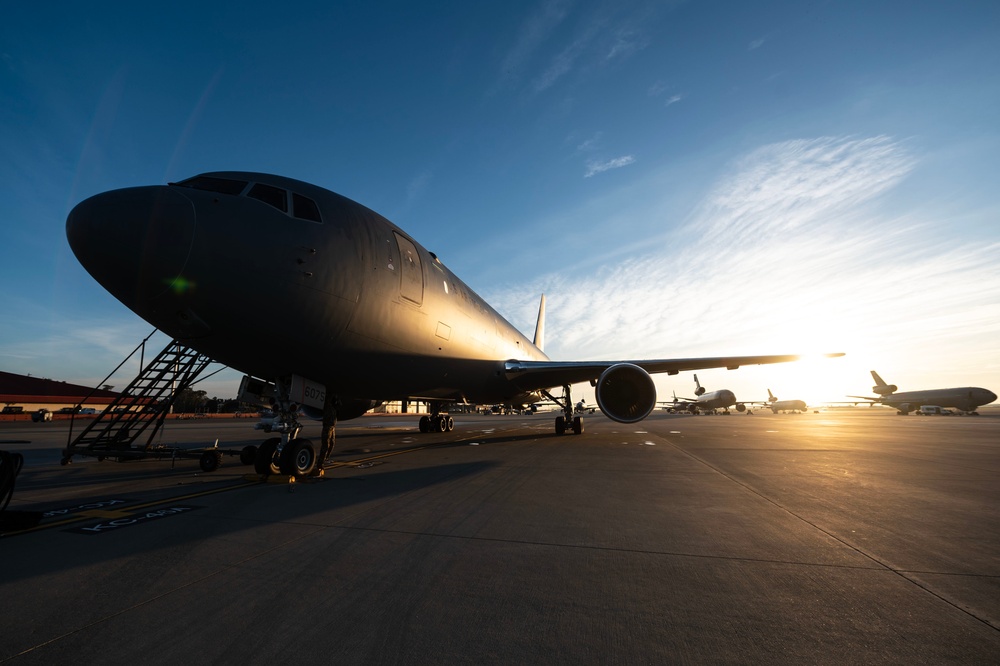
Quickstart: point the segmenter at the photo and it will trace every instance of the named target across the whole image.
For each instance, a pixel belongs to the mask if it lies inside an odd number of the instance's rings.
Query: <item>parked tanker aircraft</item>
[[[729,414],[729,407],[734,407],[739,412],[746,412],[746,404],[737,401],[734,393],[728,389],[724,389],[708,392],[701,385],[695,373],[694,380],[696,385],[695,398],[680,398],[680,402],[674,394],[674,411],[685,410],[695,413],[716,413],[717,409],[722,409],[724,414]]]
[[[552,361],[543,353],[544,297],[534,340],[527,339],[433,255],[382,215],[327,189],[289,178],[252,172],[213,172],[163,186],[132,187],[99,194],[79,203],[67,217],[67,237],[78,260],[101,285],[142,318],[202,354],[270,384],[281,440],[260,447],[255,465],[260,473],[310,474],[318,470],[332,446],[335,422],[357,417],[385,400],[429,400],[432,415],[420,418],[421,431],[444,431],[454,427],[445,407],[452,402],[527,405],[547,397],[560,405],[555,431],[583,433],[583,418],[574,415],[570,384],[591,382],[601,411],[617,422],[634,423],[646,417],[657,403],[651,373],[675,374],[687,370],[785,362],[798,358],[790,354],[618,361]],[[322,412],[324,424],[319,456],[310,442],[298,439],[295,415],[300,405]],[[562,386],[564,395],[556,399],[549,390]]]
[[[767,389],[768,393],[768,399],[766,405],[773,413],[807,411],[807,404],[801,400],[780,400],[772,393],[770,389]]]
[[[898,386],[885,383],[875,370],[871,370],[871,374],[875,384],[871,389],[878,397],[847,396],[870,401],[874,404],[884,404],[896,408],[899,415],[907,415],[925,405],[956,408],[969,415],[978,415],[977,409],[996,400],[998,395],[986,389],[977,387],[965,387],[898,392]]]

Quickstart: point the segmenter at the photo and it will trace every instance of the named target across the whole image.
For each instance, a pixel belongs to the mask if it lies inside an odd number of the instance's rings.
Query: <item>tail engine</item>
[[[651,413],[656,403],[656,390],[650,375],[640,367],[632,364],[620,363],[609,367],[602,374],[596,386],[596,398],[601,411],[611,419],[623,423],[634,423],[642,420]]]

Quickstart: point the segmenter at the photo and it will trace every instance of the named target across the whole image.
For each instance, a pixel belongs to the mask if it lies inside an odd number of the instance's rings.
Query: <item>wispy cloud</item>
[[[657,81],[651,84],[647,90],[647,95],[651,97],[657,97],[667,92],[670,88],[665,82],[661,81]]]
[[[670,91],[671,87],[662,81],[657,81],[647,89],[647,95],[651,97],[659,97]],[[684,99],[688,95],[685,93],[674,93],[668,97],[664,105],[665,106],[670,106]]]
[[[599,147],[604,132],[597,131],[594,135],[578,144],[576,147],[576,152],[581,153],[591,152]]]
[[[513,45],[501,60],[499,81],[489,90],[492,95],[500,90],[522,88],[531,95],[542,93],[574,74],[581,74],[615,63],[621,63],[647,47],[650,41],[642,28],[651,15],[649,8],[624,8],[603,4],[592,6],[567,0],[547,0],[525,20],[513,41]]]
[[[407,202],[410,203],[422,195],[433,178],[431,171],[424,170],[412,179],[407,186]]]
[[[647,47],[649,43],[648,39],[644,35],[632,30],[619,30],[616,35],[615,40],[604,59],[608,60],[625,59]]]
[[[754,40],[749,43],[748,48],[749,51],[755,50],[759,48],[767,41],[763,38],[759,38]]]
[[[601,24],[597,22],[592,22],[566,47],[556,55],[542,73],[534,80],[533,85],[534,92],[541,92],[549,88],[558,80],[570,72],[579,58],[585,54],[599,32]]]
[[[785,142],[762,147],[739,160],[708,194],[685,226],[659,238],[647,239],[646,249],[625,262],[611,263],[577,274],[553,274],[487,297],[530,332],[535,304],[524,299],[524,293],[548,293],[550,350],[556,358],[642,358],[800,350],[804,347],[853,352],[852,377],[863,383],[872,356],[890,366],[914,345],[953,351],[950,368],[973,369],[987,351],[1000,349],[1000,247],[941,237],[936,222],[915,212],[881,214],[880,201],[915,168],[917,161],[904,145],[887,137],[863,138],[828,138]],[[979,361],[956,358],[972,348]],[[922,359],[924,366],[940,360]]]
[[[609,170],[616,169],[629,165],[635,162],[635,157],[631,155],[627,155],[604,161],[600,161],[592,160],[587,163],[587,169],[583,178],[589,178],[595,175]]]
[[[519,30],[512,47],[501,61],[500,80],[495,88],[503,88],[515,85],[524,75],[524,71],[537,50],[549,39],[551,35],[567,16],[571,3],[567,0],[549,0],[543,2],[538,11],[527,18]]]

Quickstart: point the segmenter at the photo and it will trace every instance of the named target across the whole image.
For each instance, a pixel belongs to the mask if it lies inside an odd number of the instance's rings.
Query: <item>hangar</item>
[[[62,409],[69,411],[78,405],[87,410],[93,409],[99,412],[114,401],[119,394],[110,390],[93,388],[60,381],[17,374],[0,371],[0,402],[3,406],[0,420],[25,420],[30,418],[30,413],[39,409],[47,409],[57,414]]]

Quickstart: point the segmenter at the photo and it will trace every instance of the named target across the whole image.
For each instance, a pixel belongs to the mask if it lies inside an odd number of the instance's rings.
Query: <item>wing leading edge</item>
[[[733,370],[745,365],[755,365],[781,363],[799,360],[803,355],[761,355],[620,361],[581,361],[577,362],[512,360],[505,362],[505,372],[508,379],[522,390],[530,391],[577,383],[597,381],[607,369],[623,364],[636,366],[651,374],[678,374],[678,372],[722,367]],[[843,356],[843,353],[828,353],[821,356],[830,358]]]

